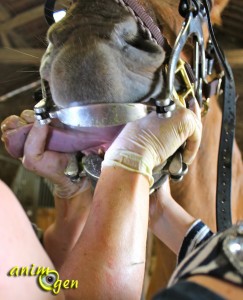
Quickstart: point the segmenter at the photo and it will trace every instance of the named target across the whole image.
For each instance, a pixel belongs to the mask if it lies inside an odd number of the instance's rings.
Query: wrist
[[[177,255],[178,255],[180,249],[184,238],[188,229],[195,220],[195,218],[188,214],[169,194],[164,192],[162,188],[156,192],[156,198],[154,202],[157,206],[151,212],[150,219],[150,227],[154,234],[163,242]]]
[[[150,187],[153,185],[154,181],[152,174],[152,170],[150,161],[146,157],[131,151],[119,149],[117,150],[108,151],[105,155],[104,161],[102,163],[102,168],[107,167],[119,167],[132,172],[137,173],[144,175],[147,179]]]
[[[199,246],[204,242],[210,237],[213,235],[212,231],[210,230],[208,226],[203,223],[200,219],[196,219],[188,229],[186,233],[182,242],[178,256],[178,264],[191,252]]]
[[[67,177],[61,182],[63,183],[55,184],[54,183],[54,187],[53,192],[54,196],[60,199],[70,200],[71,199],[82,193],[91,188],[91,186],[90,181],[86,177],[81,179],[81,181],[79,182],[73,182]]]

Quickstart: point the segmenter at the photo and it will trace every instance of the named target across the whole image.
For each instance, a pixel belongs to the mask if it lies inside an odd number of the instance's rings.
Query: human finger
[[[35,114],[33,110],[24,110],[20,115],[20,117],[26,121],[28,123],[34,123],[36,119],[35,118]]]
[[[189,109],[194,112],[198,119],[201,120],[201,108],[200,108],[197,100],[195,99],[197,98],[191,98],[188,102],[188,109]]]
[[[18,128],[23,126],[27,124],[25,120],[20,117],[16,115],[12,115],[6,118],[6,119],[2,121],[1,125],[1,129],[2,133],[4,133],[10,130]]]
[[[45,147],[49,129],[47,125],[40,125],[37,120],[35,122],[27,137],[24,148],[24,156],[26,157],[32,158],[36,160],[39,160],[42,156],[45,150]]]
[[[32,127],[26,139],[24,147],[24,153],[22,162],[25,168],[32,171],[40,176],[47,178],[53,182],[53,183],[58,184],[67,179],[65,175],[64,176],[64,171],[67,165],[68,159],[68,154],[51,151],[46,151],[46,142],[48,137],[49,129],[48,125],[41,125],[36,121]]]

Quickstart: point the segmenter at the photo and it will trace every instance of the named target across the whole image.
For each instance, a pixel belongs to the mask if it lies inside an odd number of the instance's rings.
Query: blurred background
[[[39,70],[40,59],[47,45],[45,38],[48,26],[44,18],[44,0],[7,0],[0,0],[0,122],[8,116],[14,114],[18,114],[25,109],[32,109],[35,104],[33,97],[33,93],[39,85]],[[4,149],[3,143],[0,143],[0,178],[10,186],[20,200],[30,219],[36,222],[41,227],[45,229],[54,218],[53,201],[49,186],[44,180],[28,172],[21,166],[21,162],[10,157]],[[241,150],[243,153],[243,106],[242,102],[243,92],[243,85],[241,84],[243,80],[243,24],[242,20],[243,10],[243,0],[230,0],[229,4],[223,15],[223,23],[221,27],[216,27],[215,30],[218,41],[225,53],[232,67],[235,78],[238,96],[237,111],[237,120],[236,137]]]

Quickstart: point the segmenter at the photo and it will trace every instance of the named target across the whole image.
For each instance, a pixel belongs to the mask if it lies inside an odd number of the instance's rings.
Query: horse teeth
[[[104,149],[100,148],[98,150],[98,155],[100,156],[104,156],[105,152]]]

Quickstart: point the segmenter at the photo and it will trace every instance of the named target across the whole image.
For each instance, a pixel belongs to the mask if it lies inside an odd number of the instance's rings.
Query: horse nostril
[[[48,40],[55,46],[57,45],[59,40],[58,35],[56,30],[52,30],[48,32]]]
[[[48,32],[47,35],[47,40],[52,44],[54,44],[54,30],[52,30],[52,27],[51,27]]]
[[[61,24],[54,24],[49,30],[47,35],[47,39],[56,47],[63,43],[66,37],[66,36],[63,31],[62,26],[59,25]]]

